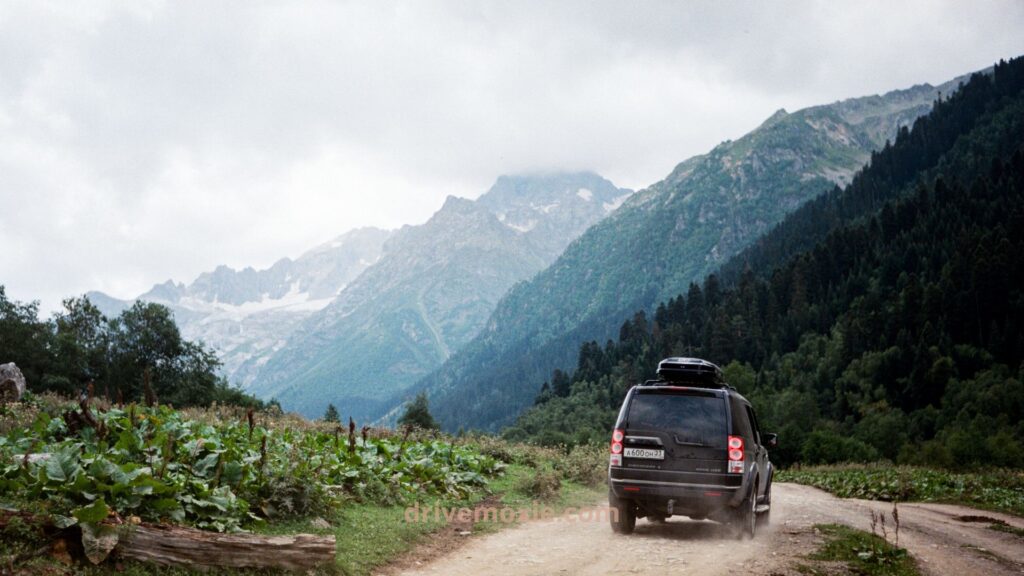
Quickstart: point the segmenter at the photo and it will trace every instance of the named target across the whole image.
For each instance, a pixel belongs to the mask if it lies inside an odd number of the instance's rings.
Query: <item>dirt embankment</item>
[[[738,574],[798,574],[792,567],[820,544],[821,538],[813,529],[814,524],[839,523],[870,531],[871,511],[891,513],[892,504],[836,498],[823,491],[799,485],[777,484],[773,490],[772,525],[761,528],[755,540],[737,541],[728,527],[705,521],[699,522],[676,518],[662,524],[639,520],[634,535],[623,536],[612,533],[607,522],[563,519],[531,521],[517,527],[470,540],[446,554],[405,563],[406,569],[399,572],[410,576],[490,574],[500,576],[523,575],[659,575],[681,573],[697,575]],[[924,574],[965,576],[1024,574],[1024,538],[989,528],[994,522],[1024,529],[1024,519],[957,506],[930,504],[903,504],[899,506],[901,543],[918,561]],[[887,527],[892,532],[891,518]]]

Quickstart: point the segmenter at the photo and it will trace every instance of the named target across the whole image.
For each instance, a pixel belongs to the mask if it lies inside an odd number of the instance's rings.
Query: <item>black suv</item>
[[[676,514],[695,519],[710,519],[736,526],[738,535],[753,537],[757,523],[767,523],[770,511],[773,468],[766,448],[776,446],[778,436],[760,432],[755,413],[749,402],[725,381],[719,367],[707,361],[693,358],[668,358],[659,363],[657,380],[650,380],[629,390],[618,415],[610,444],[609,503],[616,510],[610,515],[613,530],[625,534],[632,533],[637,517],[660,521]]]

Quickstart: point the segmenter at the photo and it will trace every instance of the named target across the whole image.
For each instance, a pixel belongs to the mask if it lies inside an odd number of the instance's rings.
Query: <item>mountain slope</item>
[[[756,405],[763,429],[781,433],[782,440],[772,459],[779,464],[885,458],[903,463],[948,466],[1023,466],[1024,371],[1024,259],[1024,136],[1024,58],[997,65],[992,74],[977,76],[878,154],[847,189],[828,194],[787,217],[765,240],[733,258],[724,268],[743,271],[720,283],[713,276],[657,307],[654,325],[640,314],[625,323],[614,346],[583,345],[575,373],[538,395],[537,404],[505,432],[510,439],[551,443],[604,442],[627,387],[653,375],[659,359],[683,353],[725,363],[730,381]],[[765,270],[748,266],[773,261]]]
[[[449,430],[462,426],[495,429],[508,422],[532,400],[539,384],[555,369],[572,365],[580,342],[613,336],[621,318],[682,291],[692,281],[712,271],[805,202],[836,185],[845,184],[870,155],[898,130],[929,110],[937,92],[949,93],[956,81],[935,88],[928,85],[801,110],[790,115],[781,110],[755,130],[734,142],[725,142],[708,153],[680,163],[666,179],[632,196],[612,215],[586,232],[553,264],[528,283],[515,287],[500,303],[480,336],[416,386],[430,391],[435,414]]]
[[[364,228],[351,231],[310,250],[294,260],[283,258],[266,270],[256,270],[250,267],[237,271],[223,265],[202,274],[189,285],[169,281],[157,285],[136,299],[166,305],[172,310],[183,336],[190,340],[200,340],[214,348],[223,364],[224,373],[232,384],[247,386],[266,360],[301,322],[331,302],[339,292],[379,258],[385,241],[392,233],[374,228]],[[99,292],[91,292],[86,295],[109,317],[115,316],[134,302],[115,299]]]
[[[477,202],[451,197],[425,225],[404,227],[385,244],[383,256],[338,296],[331,304],[305,322],[282,349],[272,357],[249,390],[261,397],[278,399],[285,408],[318,417],[330,401],[343,413],[363,420],[377,414],[383,401],[433,370],[474,337],[483,326],[498,300],[514,283],[530,277],[552,261],[573,238],[609,212],[630,193],[591,173],[501,177]]]

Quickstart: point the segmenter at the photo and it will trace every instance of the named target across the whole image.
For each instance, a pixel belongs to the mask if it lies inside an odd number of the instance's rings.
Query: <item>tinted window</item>
[[[761,444],[760,433],[759,426],[757,421],[756,416],[752,408],[748,406],[747,409],[747,413],[751,423],[752,429],[753,427],[754,437],[758,444]]]
[[[753,439],[752,423],[750,422],[748,413],[745,404],[736,397],[729,396],[732,404],[733,426],[733,433],[742,437],[749,439]]]
[[[727,436],[725,400],[713,395],[656,394],[648,393],[636,395],[630,404],[627,421],[630,429],[656,429],[674,435],[678,441],[687,442],[713,447],[725,447]]]

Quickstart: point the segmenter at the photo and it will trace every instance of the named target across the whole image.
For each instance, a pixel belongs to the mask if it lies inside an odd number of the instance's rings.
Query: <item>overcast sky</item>
[[[664,177],[676,163],[750,130],[780,107],[788,110],[928,82],[934,84],[1024,52],[1023,2],[761,2],[405,2],[93,2],[0,1],[0,282],[15,300],[40,300],[48,312],[64,297],[96,289],[127,299],[168,278],[187,282],[218,264],[264,267],[361,225],[394,227],[424,222],[449,194],[476,198],[502,173],[591,169],[621,185],[640,189]]]

